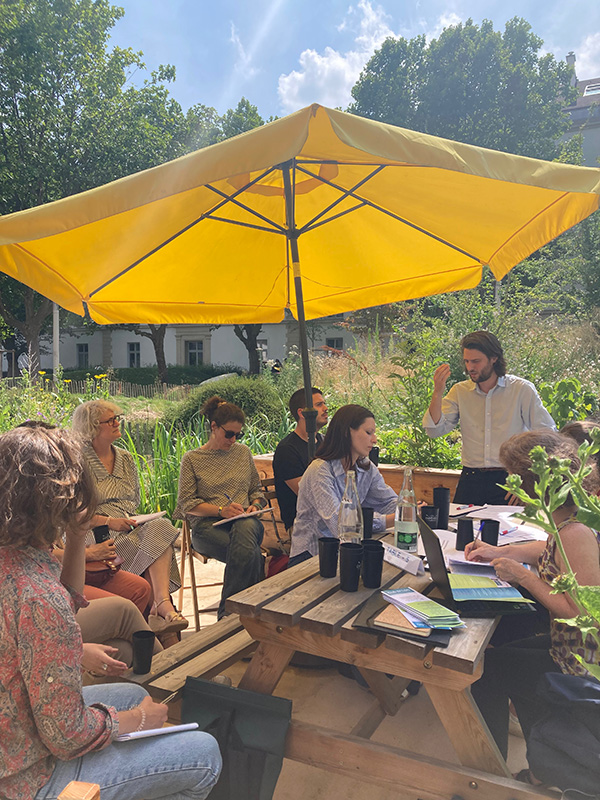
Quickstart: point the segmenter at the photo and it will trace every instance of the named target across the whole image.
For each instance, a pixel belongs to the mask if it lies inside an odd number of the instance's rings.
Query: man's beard
[[[472,381],[478,384],[482,383],[488,380],[494,373],[494,369],[492,365],[485,371],[481,371],[477,377],[470,376]]]

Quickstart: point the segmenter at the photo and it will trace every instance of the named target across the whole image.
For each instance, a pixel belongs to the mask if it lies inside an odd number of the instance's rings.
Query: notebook
[[[500,615],[535,613],[535,605],[527,602],[511,602],[480,600],[469,600],[458,602],[454,600],[442,549],[438,538],[432,529],[419,517],[418,519],[419,529],[429,567],[431,578],[441,593],[443,598],[440,602],[466,618],[483,617],[494,617]]]

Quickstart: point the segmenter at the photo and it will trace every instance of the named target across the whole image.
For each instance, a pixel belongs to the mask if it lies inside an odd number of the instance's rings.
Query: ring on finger
[[[102,666],[103,671],[107,671],[108,667],[107,663],[103,663]]]

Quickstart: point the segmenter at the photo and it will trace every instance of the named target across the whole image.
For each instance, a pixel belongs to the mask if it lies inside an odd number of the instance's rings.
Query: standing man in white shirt
[[[429,408],[423,419],[423,425],[428,435],[433,438],[446,434],[460,423],[462,439],[462,456],[463,468],[454,499],[454,503],[464,503],[501,505],[506,503],[506,492],[497,485],[505,482],[507,474],[499,462],[499,447],[514,434],[541,428],[556,429],[555,423],[543,405],[534,385],[530,382],[506,372],[506,364],[501,345],[496,336],[487,331],[476,331],[465,336],[461,342],[465,370],[470,379],[455,384],[444,397],[445,386],[451,372],[449,364],[442,364],[434,373],[434,391]]]

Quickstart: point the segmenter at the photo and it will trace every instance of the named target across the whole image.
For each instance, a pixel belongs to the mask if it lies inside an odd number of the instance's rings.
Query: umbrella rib
[[[227,224],[231,224],[275,234],[281,235],[285,235],[285,231],[258,225],[217,216],[211,215],[206,218],[211,221],[219,221]]]
[[[319,180],[340,192],[352,197],[356,200],[365,204],[372,208],[421,233],[430,238],[435,240],[453,250],[472,259],[478,263],[483,261],[476,256],[456,246],[444,239],[411,222],[365,198],[355,194],[353,190],[347,190],[321,176],[317,175],[306,169],[299,166],[298,169],[309,176]]]
[[[283,233],[285,232],[285,228],[277,223],[236,199],[235,193],[233,196],[228,195],[210,184],[206,184],[206,187],[225,199],[225,202],[230,202],[238,206],[252,215],[273,226],[276,232]],[[252,183],[248,184],[241,189],[240,192],[244,192],[257,181],[253,181]],[[208,212],[206,216],[208,217],[212,216],[212,212]],[[217,210],[222,206],[218,206],[215,210]],[[262,175],[261,178],[266,176]]]
[[[299,229],[299,233],[306,233],[335,220],[341,217],[357,210],[363,207],[367,204],[365,201],[360,201],[358,204],[350,208],[340,212],[321,221],[314,224],[308,224]]]
[[[273,168],[270,168],[243,187],[238,190],[231,196],[223,195],[224,199],[208,212],[204,213],[199,217],[188,224],[131,264],[90,292],[88,296],[91,298],[97,293],[111,284],[131,270],[185,233],[211,215],[229,202],[234,199],[236,195],[246,190],[251,186],[273,172]],[[209,184],[205,184],[204,188],[213,189],[217,194],[221,193]]]
[[[83,296],[77,286],[67,279],[48,263],[44,261],[37,255],[33,252],[25,247],[20,243],[15,243],[15,247],[25,253],[40,264],[49,271],[53,273],[55,277],[69,286],[83,301]]]
[[[315,223],[330,210],[341,203],[351,192],[354,192],[358,189],[365,183],[373,178],[373,177],[384,169],[384,165],[379,165],[376,169],[357,183],[350,189],[343,191],[342,196],[337,199],[311,219],[305,225],[298,229],[299,234],[317,226],[313,223]],[[311,174],[306,170],[298,166],[298,170],[307,174]],[[336,215],[333,219],[340,215]]]

